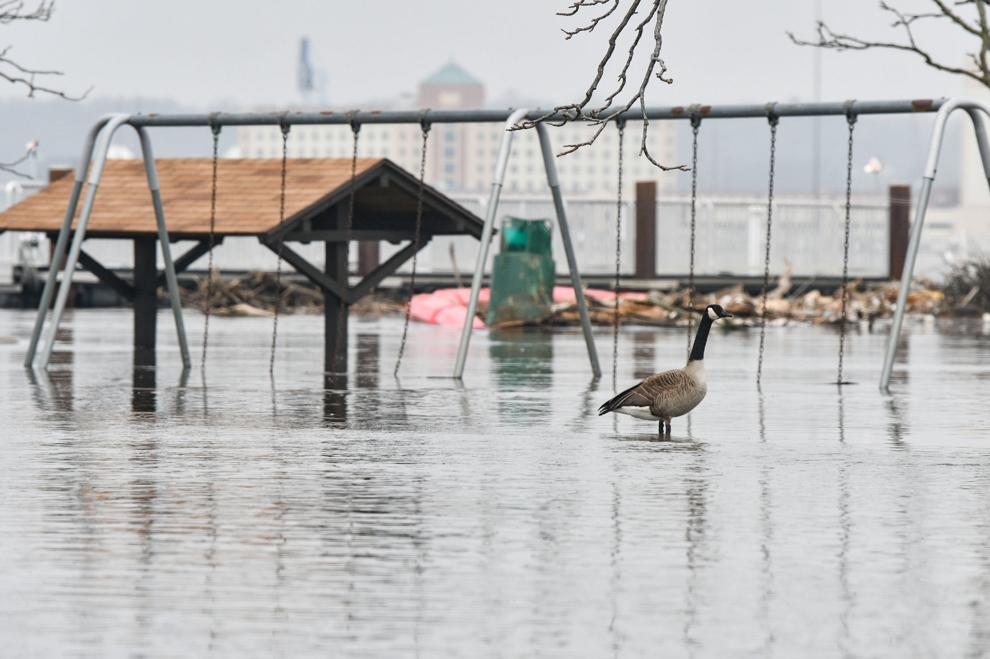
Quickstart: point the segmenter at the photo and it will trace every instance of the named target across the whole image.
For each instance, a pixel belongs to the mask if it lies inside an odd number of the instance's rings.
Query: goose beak
[[[724,312],[721,316],[721,318],[734,318],[734,315],[730,313],[726,312]]]

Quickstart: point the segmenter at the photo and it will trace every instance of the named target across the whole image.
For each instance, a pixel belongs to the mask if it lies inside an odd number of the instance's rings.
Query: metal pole
[[[157,174],[150,138],[144,128],[136,128],[140,140],[146,174],[150,191],[157,225],[158,237],[163,258],[167,285],[184,369],[188,369],[191,363],[189,353],[176,274],[171,254],[169,239],[161,197],[159,180]]]
[[[914,269],[919,249],[924,222],[936,173],[944,136],[945,127],[950,114],[959,109],[965,109],[973,122],[986,176],[990,184],[990,152],[985,115],[990,116],[990,110],[984,105],[971,100],[959,99],[951,99],[942,105],[936,117],[930,144],[929,155],[920,191],[900,284],[899,294],[892,325],[888,339],[880,382],[880,391],[889,392],[889,385],[904,317]]]
[[[575,293],[581,323],[593,375],[595,379],[600,378],[601,372],[596,348],[579,270],[571,238],[559,181],[549,132],[543,123],[537,125],[538,134],[549,187],[552,195],[562,242],[563,242],[573,289]]]
[[[240,113],[162,114],[133,115],[129,123],[136,127],[166,126],[253,125],[293,125],[420,124],[423,110],[404,111],[359,111],[355,112],[335,111]],[[645,116],[651,120],[691,120],[691,107],[696,107],[703,118],[766,118],[766,103],[761,104],[721,105],[696,104],[691,106],[663,106],[645,108]],[[552,114],[542,110],[527,111],[523,114],[509,110],[431,110],[430,122],[434,124],[451,123],[501,123],[513,116],[528,119],[547,118],[553,120],[572,119],[570,115],[563,113]],[[857,101],[856,115],[929,113],[938,111],[946,99],[916,99],[885,101]],[[774,113],[780,117],[817,116],[846,116],[847,107],[845,102],[825,102],[821,103],[778,103],[774,105]],[[643,110],[632,109],[617,117],[631,121],[643,120]]]
[[[988,184],[990,184],[990,138],[988,138],[988,129],[987,120],[990,115],[990,109],[983,105],[981,108],[967,107],[963,107],[973,122],[978,148],[985,174],[988,179]]]
[[[66,249],[73,219],[76,211],[97,136],[113,115],[108,115],[100,119],[88,132],[80,160],[76,168],[74,181],[65,215],[53,250],[49,267],[49,274],[46,280],[23,366],[32,368],[38,345],[43,330],[45,318],[53,296],[58,275]]]
[[[505,128],[495,166],[492,187],[490,193],[474,274],[472,280],[472,288],[455,364],[453,378],[462,379],[468,349],[473,328],[473,323],[477,308],[477,303],[485,268],[501,191],[508,162],[514,131],[508,130],[527,115],[527,109],[519,109],[512,113],[506,121]]]
[[[51,327],[44,343],[41,358],[41,366],[46,369],[49,363],[56,335],[72,283],[73,274],[76,266],[95,198],[106,160],[107,153],[114,132],[129,119],[127,115],[113,115],[106,123],[99,136],[99,143],[95,149],[96,157],[90,169],[88,180],[88,188],[79,220],[68,255],[61,283],[59,287],[53,312]]]

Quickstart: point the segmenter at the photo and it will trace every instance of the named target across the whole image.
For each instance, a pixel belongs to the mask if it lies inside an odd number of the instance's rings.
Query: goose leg
[[[667,418],[664,420],[665,424],[665,431],[667,435],[671,434],[671,418]]]
[[[663,436],[664,428],[664,421],[661,419],[658,423],[658,436]]]

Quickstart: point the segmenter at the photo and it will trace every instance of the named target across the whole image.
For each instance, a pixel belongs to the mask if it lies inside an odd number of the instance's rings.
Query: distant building
[[[494,164],[504,128],[498,124],[441,124],[433,127],[429,141],[426,175],[428,183],[448,193],[484,194],[490,188]],[[607,197],[615,194],[617,181],[617,130],[609,125],[594,144],[557,160],[563,190],[570,197]],[[416,100],[418,107],[436,109],[479,108],[485,105],[485,86],[452,60],[420,83]],[[358,152],[360,157],[386,157],[415,174],[419,170],[421,135],[418,125],[364,125],[360,131]],[[546,183],[540,149],[534,131],[520,131],[515,136],[504,188],[508,193],[538,192],[545,189]],[[288,145],[288,157],[350,157],[352,150],[351,130],[345,126],[297,126],[292,129]],[[624,186],[626,194],[632,194],[636,180],[657,180],[661,194],[676,191],[676,176],[663,173],[638,154],[641,126],[639,122],[629,122],[626,128]],[[272,158],[281,156],[281,137],[276,127],[240,127],[237,132],[237,152],[244,157]],[[651,152],[660,162],[677,164],[676,134],[670,122],[656,122],[650,125],[649,140]],[[549,128],[557,152],[566,144],[586,141],[593,130],[582,124],[569,124],[559,128]]]
[[[483,107],[485,103],[485,90],[482,82],[475,78],[452,60],[439,70],[419,83],[418,100],[421,107],[438,108],[448,108]]]

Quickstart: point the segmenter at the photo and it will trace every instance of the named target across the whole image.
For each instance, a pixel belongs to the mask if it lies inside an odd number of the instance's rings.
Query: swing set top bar
[[[472,110],[334,111],[168,114],[140,114],[130,116],[128,123],[135,127],[169,127],[267,125],[333,125],[396,124],[489,123],[504,122],[513,114],[513,110],[470,109]],[[856,101],[817,103],[774,103],[758,104],[667,106],[647,108],[645,114],[651,120],[729,119],[733,118],[790,117],[909,114],[938,112],[946,98],[884,101]],[[628,121],[643,120],[643,111],[638,109],[625,112],[619,118]],[[536,119],[545,115],[547,111],[533,110],[524,115],[526,119]],[[564,119],[567,114],[559,113],[550,117],[549,121]]]

